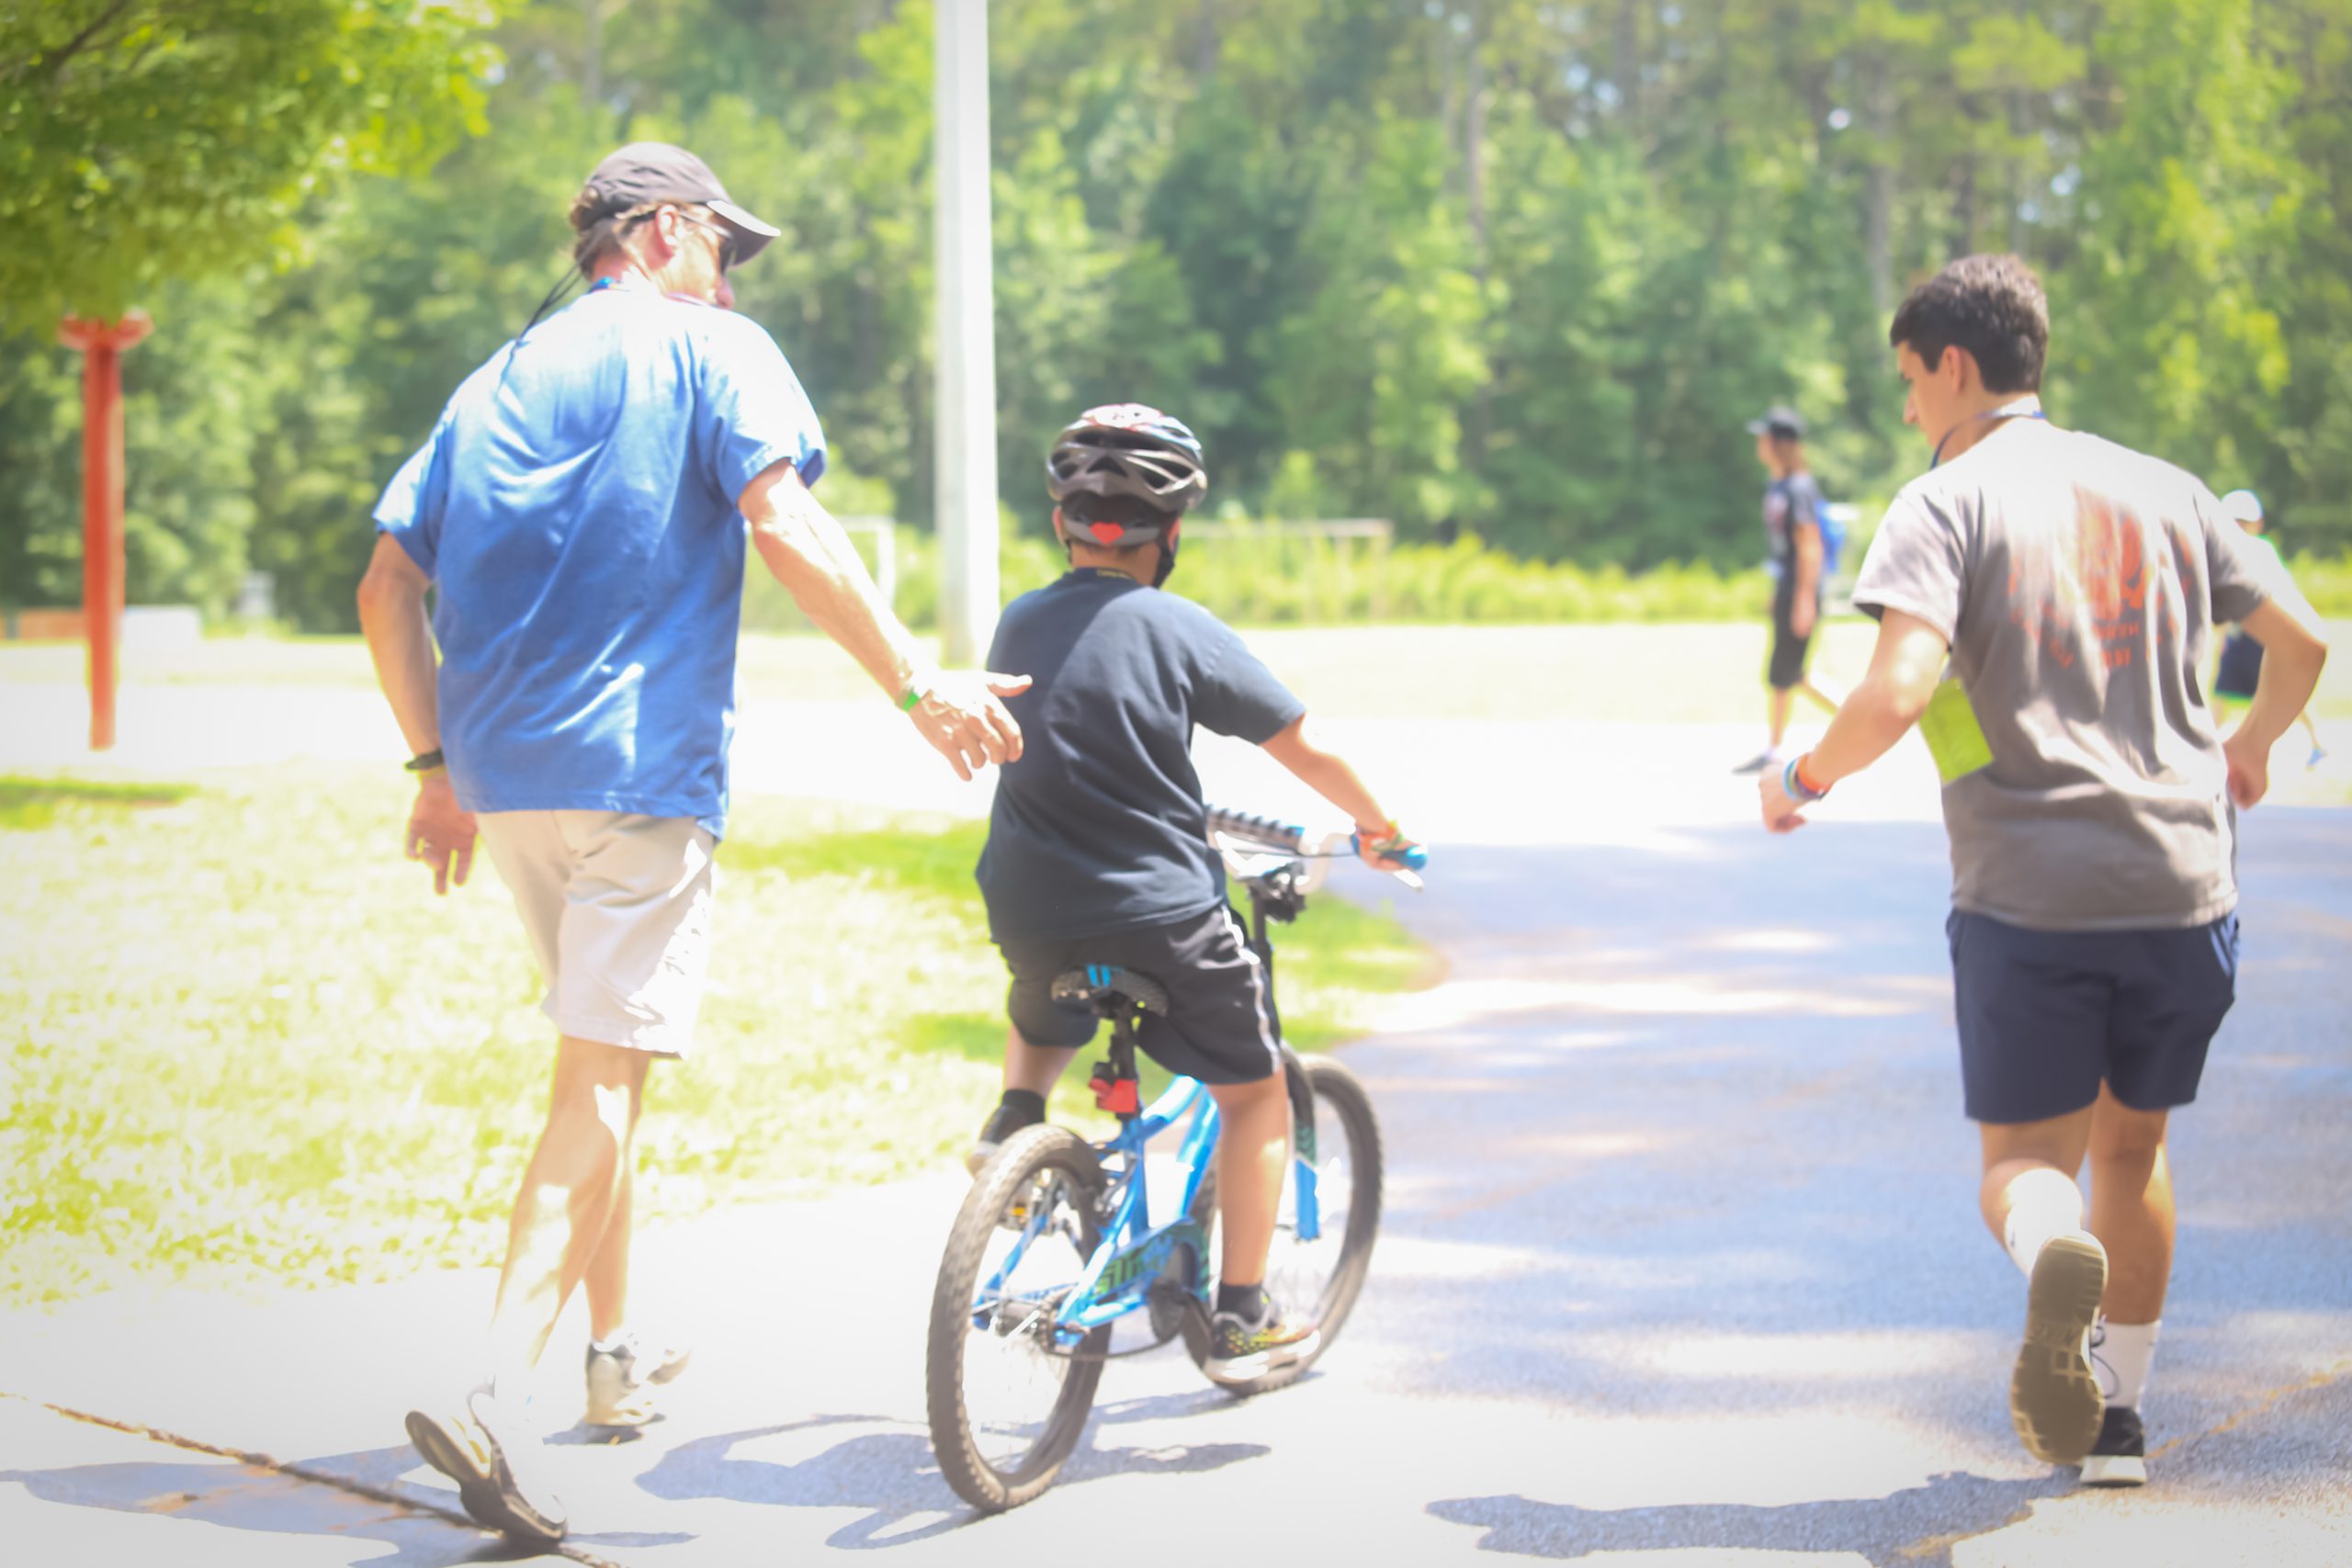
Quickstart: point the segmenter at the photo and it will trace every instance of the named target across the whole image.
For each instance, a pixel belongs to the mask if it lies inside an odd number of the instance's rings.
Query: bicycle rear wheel
[[[1075,1343],[1053,1327],[1053,1310],[1075,1284],[1099,1243],[1104,1176],[1095,1151],[1065,1128],[1036,1125],[1014,1135],[985,1168],[960,1209],[939,1269],[928,1335],[926,1376],[929,1427],[942,1472],[959,1497],[983,1512],[998,1512],[1029,1501],[1049,1487],[1082,1433],[1100,1378],[1110,1329],[1098,1328]]]
[[[1302,1073],[1312,1098],[1314,1150],[1295,1149],[1282,1195],[1266,1279],[1268,1292],[1289,1309],[1311,1314],[1319,1327],[1319,1345],[1312,1356],[1247,1382],[1220,1384],[1238,1395],[1268,1392],[1295,1381],[1330,1347],[1362,1292],[1378,1230],[1383,1188],[1383,1154],[1379,1127],[1368,1095],[1353,1074],[1333,1058],[1290,1056],[1290,1070]],[[1312,1241],[1298,1234],[1302,1166],[1313,1172],[1320,1224]],[[1210,1345],[1198,1327],[1185,1333],[1187,1348],[1197,1365],[1205,1361]]]

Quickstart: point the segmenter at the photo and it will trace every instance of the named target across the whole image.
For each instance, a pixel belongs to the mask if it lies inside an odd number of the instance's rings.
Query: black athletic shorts
[[[2041,1121],[2078,1111],[2095,1102],[2103,1079],[2125,1106],[2141,1111],[2166,1110],[2194,1100],[2211,1041],[2233,1001],[2240,938],[2236,915],[2187,928],[2084,932],[2038,932],[1957,908],[1948,919],[1966,1113],[1973,1121],[2000,1124]]]
[[[1053,1002],[1049,988],[1056,976],[1091,963],[1130,968],[1159,982],[1170,995],[1169,1013],[1145,1015],[1136,1039],[1142,1050],[1171,1072],[1216,1085],[1256,1082],[1272,1076],[1280,1065],[1277,1026],[1261,968],[1230,908],[1222,902],[1209,912],[1175,922],[1091,937],[1002,941],[998,943],[1012,976],[1008,999],[1009,1019],[1028,1043],[1038,1046],[1079,1047],[1092,1040],[1099,1021],[1091,1011]]]
[[[1772,613],[1772,637],[1767,682],[1775,690],[1787,690],[1804,682],[1812,633],[1800,637],[1794,632],[1792,622],[1795,593],[1794,566],[1786,566],[1776,585]],[[1815,627],[1818,627],[1820,599],[1816,592]]]

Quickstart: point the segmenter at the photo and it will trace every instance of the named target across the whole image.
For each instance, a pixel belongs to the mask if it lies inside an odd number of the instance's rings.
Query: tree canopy
[[[1569,6],[1526,0],[1023,0],[991,12],[1001,475],[1013,513],[1037,513],[1043,444],[1078,407],[1119,398],[1159,402],[1204,433],[1213,507],[1270,516],[1388,516],[1408,538],[1475,534],[1525,554],[1595,565],[1752,559],[1758,474],[1742,423],[1775,400],[1804,410],[1832,495],[1882,497],[1921,465],[1883,339],[1899,292],[1956,254],[2014,248],[2039,267],[2052,293],[2054,414],[2266,495],[2290,547],[2352,547],[2352,0],[1624,0]],[[276,573],[282,604],[310,626],[345,625],[375,493],[463,376],[518,328],[564,265],[564,205],[603,152],[635,136],[689,144],[785,236],[738,277],[739,306],[776,333],[826,421],[837,507],[930,516],[930,6],[920,0],[556,0],[508,7],[494,34],[504,63],[479,78],[484,130],[415,180],[381,176],[271,186],[288,237],[258,261],[184,283],[127,274],[107,298],[150,306],[160,331],[130,361],[132,593],[220,604],[249,566]],[[0,364],[0,599],[71,597],[72,417],[66,358],[38,349]],[[195,10],[314,12],[350,23],[344,42],[394,56],[375,82],[436,84],[461,108],[463,14],[447,6],[209,2]],[[350,140],[313,168],[373,168],[433,145],[435,117],[352,117],[328,106],[302,112]],[[82,235],[0,196],[29,242],[1,265],[50,275],[75,268]],[[76,153],[44,129],[44,152],[6,171],[53,191]],[[0,51],[0,134],[21,107],[30,73]],[[440,18],[441,49],[367,20],[393,14]]]

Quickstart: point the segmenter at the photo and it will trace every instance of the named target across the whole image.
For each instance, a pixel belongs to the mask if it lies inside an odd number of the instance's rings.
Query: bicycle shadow
[[[904,1546],[969,1527],[989,1517],[968,1507],[947,1485],[936,1463],[927,1432],[901,1419],[874,1415],[829,1415],[698,1438],[672,1449],[637,1483],[665,1502],[716,1500],[787,1506],[860,1507],[870,1512],[828,1536],[826,1545],[849,1551]],[[1229,1396],[1207,1390],[1111,1403],[1096,1408],[1056,1484],[1060,1489],[1115,1476],[1194,1474],[1271,1454],[1266,1444],[1222,1442],[1168,1447],[1105,1446],[1097,1440],[1101,1427],[1132,1422],[1188,1416],[1227,1403]],[[736,1456],[739,1445],[840,1426],[888,1428],[859,1432],[808,1459],[793,1461]]]
[[[352,1559],[356,1568],[452,1568],[458,1564],[517,1562],[542,1557],[542,1552],[448,1520],[285,1472],[243,1464],[141,1461],[91,1464],[47,1470],[0,1471],[0,1485],[17,1484],[40,1502],[163,1517],[236,1530],[390,1546],[391,1554],[362,1551]],[[413,1491],[399,1480],[418,1463],[414,1450],[404,1445],[304,1461],[303,1469],[390,1490]],[[613,1534],[575,1536],[575,1543],[593,1547],[672,1544],[690,1537]],[[454,1495],[435,1499],[419,1493],[418,1501],[453,1506]]]
[[[1428,1505],[1427,1513],[1449,1522],[1485,1529],[1478,1550],[1569,1561],[1600,1553],[1663,1548],[1854,1554],[1878,1568],[1951,1568],[1957,1543],[2017,1524],[2030,1516],[2032,1503],[2070,1493],[2076,1485],[2071,1472],[2020,1481],[1994,1481],[1960,1472],[1947,1472],[1882,1497],[1824,1500],[1779,1506],[1699,1504],[1598,1510],[1532,1501],[1517,1495],[1443,1500]]]

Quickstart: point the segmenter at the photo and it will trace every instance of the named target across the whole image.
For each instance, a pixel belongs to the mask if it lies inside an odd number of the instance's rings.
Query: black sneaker
[[[2146,1479],[2143,1427],[2136,1408],[2108,1407],[2098,1438],[2083,1461],[2081,1479],[2083,1485],[2101,1487],[2125,1487],[2144,1485]]]
[[[1001,1103],[989,1116],[965,1158],[967,1172],[976,1177],[1009,1138],[1024,1128],[1040,1123],[1044,1117],[1021,1107]]]
[[[1216,1313],[1212,1321],[1209,1355],[1203,1363],[1203,1371],[1215,1382],[1242,1385],[1312,1357],[1320,1347],[1319,1327],[1311,1320],[1287,1313],[1267,1296],[1260,1317],[1251,1322],[1232,1312]]]
[[[2010,1404],[2015,1429],[2032,1456],[2051,1464],[2076,1464],[2087,1455],[2100,1434],[2105,1398],[2089,1358],[2090,1339],[2109,1268],[2101,1244],[2087,1233],[2075,1232],[2054,1237],[2042,1247],[2030,1275],[2025,1328],[2012,1380]]]

